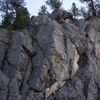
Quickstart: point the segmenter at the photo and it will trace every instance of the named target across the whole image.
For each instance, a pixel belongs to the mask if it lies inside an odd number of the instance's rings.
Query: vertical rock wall
[[[99,77],[100,73],[100,19],[96,17],[88,21],[80,20],[78,20],[78,24],[77,25],[70,23],[62,22],[64,23],[60,24],[56,21],[51,19],[46,16],[39,16],[32,19],[30,20],[29,25],[27,28],[20,31],[9,31],[5,29],[0,29],[0,100],[99,100],[100,98],[100,81]]]

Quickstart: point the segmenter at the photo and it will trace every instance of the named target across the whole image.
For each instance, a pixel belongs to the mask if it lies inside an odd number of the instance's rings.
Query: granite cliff
[[[0,29],[0,100],[100,100],[100,17],[98,16],[86,21],[82,19],[76,20],[72,17],[70,13],[59,11],[54,12],[49,16],[44,15],[42,16],[32,17],[28,24],[27,28],[19,31],[10,31],[6,29]],[[68,17],[69,22],[64,21]]]

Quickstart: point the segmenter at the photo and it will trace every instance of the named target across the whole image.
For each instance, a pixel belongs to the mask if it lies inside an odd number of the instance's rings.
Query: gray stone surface
[[[7,100],[8,90],[8,86],[10,79],[5,76],[0,69],[0,100]]]
[[[66,11],[63,11],[63,19],[69,18],[70,19],[74,18],[73,17],[71,13]]]
[[[4,58],[5,59],[8,46],[9,45],[3,44],[5,43],[0,42],[0,69],[2,69],[2,66],[4,62]]]
[[[11,37],[10,36],[10,32],[6,29],[0,29],[0,42],[7,44],[9,44],[9,41]]]
[[[27,35],[29,35],[25,30],[22,34],[22,32],[15,31],[15,33],[13,30],[12,35],[12,39],[11,40],[10,49],[8,50],[7,57],[7,58],[10,64],[11,64],[19,70],[25,71],[23,70],[25,70],[28,63],[29,58],[28,55],[29,53],[33,52],[33,47],[31,42],[32,42],[31,38]]]
[[[14,66],[10,65],[8,61],[5,60],[2,71],[3,71],[4,74],[11,79],[16,78],[21,81],[22,81],[22,76],[20,72],[20,71],[17,70]]]
[[[48,16],[53,20],[56,19],[57,20],[61,19],[63,16],[63,10],[62,10],[58,8],[57,8],[52,12],[53,13]]]
[[[6,50],[7,52],[8,45],[10,41],[10,33],[5,29],[0,29],[0,68],[1,70],[4,59],[6,55]]]
[[[12,31],[10,32],[5,29],[0,29],[0,85],[0,100],[100,100],[100,30],[100,18],[98,17],[93,18],[87,21],[83,20],[70,19],[72,23],[68,23],[63,19],[67,19],[63,15],[68,13],[61,10],[56,9],[49,17],[45,15],[35,17],[30,20],[28,24],[27,28],[20,31]],[[59,22],[62,21],[62,23]]]
[[[19,93],[19,88],[18,83],[16,79],[12,79],[10,82],[8,88],[9,86],[9,89],[8,100],[21,100],[21,97]]]

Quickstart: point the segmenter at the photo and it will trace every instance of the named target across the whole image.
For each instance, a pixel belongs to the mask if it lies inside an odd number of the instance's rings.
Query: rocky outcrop
[[[58,23],[63,24],[66,21],[67,18],[71,23],[75,23],[75,21],[74,20],[77,20],[75,19],[73,20],[73,17],[71,13],[64,10],[57,8],[48,17],[53,20],[56,20]],[[73,20],[73,21],[72,21]]]
[[[71,13],[66,11],[67,10],[63,10],[61,9],[57,8],[49,15],[50,19],[54,20],[55,18],[55,20],[66,19],[67,18],[72,19],[73,17]]]
[[[5,29],[0,29],[0,85],[0,100],[99,100],[100,98],[100,42],[100,18],[96,17],[88,21],[82,20],[77,20],[77,26],[74,24],[70,23],[66,23],[65,21],[61,24],[57,21],[56,20],[46,16],[38,16],[31,19],[27,28],[20,31],[9,31]]]

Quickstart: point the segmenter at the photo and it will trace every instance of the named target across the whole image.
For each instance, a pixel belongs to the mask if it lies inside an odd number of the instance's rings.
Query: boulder
[[[57,8],[52,12],[53,13],[49,15],[50,19],[55,20],[55,19],[58,20],[62,18],[63,14],[63,10],[58,8]]]
[[[62,18],[65,19],[67,18],[72,19],[73,17],[73,15],[71,13],[64,10],[63,13],[63,14]]]

